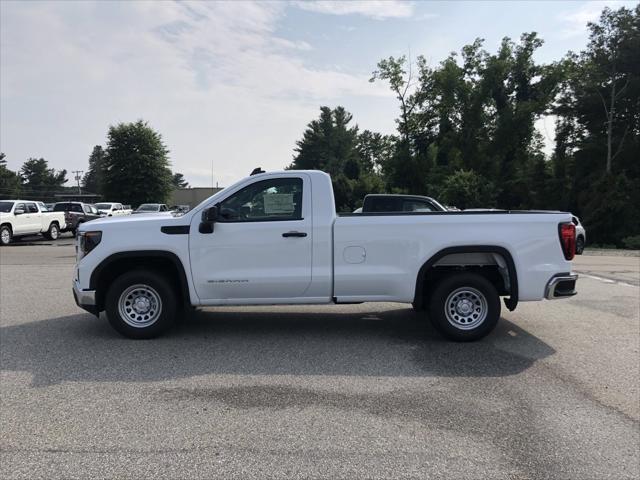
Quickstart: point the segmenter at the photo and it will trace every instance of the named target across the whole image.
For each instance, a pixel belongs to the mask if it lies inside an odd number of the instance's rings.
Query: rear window
[[[397,198],[389,197],[372,197],[374,198],[365,199],[365,202],[363,210],[365,212],[395,212],[399,211],[399,203]]]

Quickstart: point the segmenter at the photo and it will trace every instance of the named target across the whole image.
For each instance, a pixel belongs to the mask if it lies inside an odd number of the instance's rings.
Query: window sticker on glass
[[[278,194],[276,193],[272,193],[264,195],[264,211],[266,215],[290,214],[294,211],[293,194],[289,193]]]

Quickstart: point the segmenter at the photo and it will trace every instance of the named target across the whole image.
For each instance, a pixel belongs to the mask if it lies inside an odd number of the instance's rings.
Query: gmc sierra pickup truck
[[[59,236],[60,232],[66,228],[66,224],[64,214],[60,212],[50,212],[42,202],[23,200],[2,200],[0,203],[0,245],[8,245],[15,238],[23,236],[40,234],[50,240],[56,240]]]
[[[77,305],[98,316],[103,310],[114,329],[130,338],[150,338],[165,332],[181,312],[180,306],[310,304],[377,302],[404,302],[425,313],[436,328],[448,338],[462,342],[482,338],[494,328],[500,317],[502,296],[509,311],[515,309],[518,302],[574,296],[577,276],[570,271],[575,249],[575,230],[569,212],[391,212],[336,215],[330,176],[318,171],[286,171],[254,174],[215,194],[181,217],[130,216],[93,221],[80,226],[73,289]]]

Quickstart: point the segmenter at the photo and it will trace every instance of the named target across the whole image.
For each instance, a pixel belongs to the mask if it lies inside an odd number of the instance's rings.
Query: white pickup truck
[[[159,335],[172,325],[182,306],[357,303],[364,302],[404,302],[425,313],[438,330],[450,339],[462,341],[479,339],[491,331],[499,320],[502,295],[509,310],[515,309],[518,302],[574,296],[577,276],[570,271],[575,249],[575,232],[570,213],[550,212],[437,212],[369,213],[336,215],[330,176],[318,171],[286,171],[254,174],[214,195],[181,217],[136,216],[93,221],[80,227],[73,290],[77,305],[96,315],[104,310],[111,325],[120,333],[131,338],[149,338]]]
[[[132,214],[132,209],[126,208],[120,203],[110,202],[106,202],[102,203],[99,203],[95,205],[99,212],[109,217],[115,216],[128,215]]]
[[[13,238],[29,235],[42,234],[46,239],[54,240],[58,238],[61,230],[66,229],[65,217],[63,212],[52,212],[48,211],[42,202],[23,200],[0,200],[0,245],[7,245],[11,242]]]

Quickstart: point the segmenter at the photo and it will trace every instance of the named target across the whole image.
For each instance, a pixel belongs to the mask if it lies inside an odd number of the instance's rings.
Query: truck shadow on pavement
[[[428,323],[410,309],[378,310],[361,309],[334,314],[328,309],[313,312],[299,311],[272,312],[220,310],[195,312],[165,336],[154,340],[138,341],[123,338],[112,330],[104,316],[99,319],[81,314],[0,328],[0,366],[3,371],[24,371],[32,374],[32,386],[43,386],[64,382],[102,381],[149,382],[211,374],[266,375],[402,376],[407,377],[494,377],[515,375],[529,368],[536,361],[556,352],[541,340],[503,318],[491,335],[476,343],[452,343],[440,337]]]

